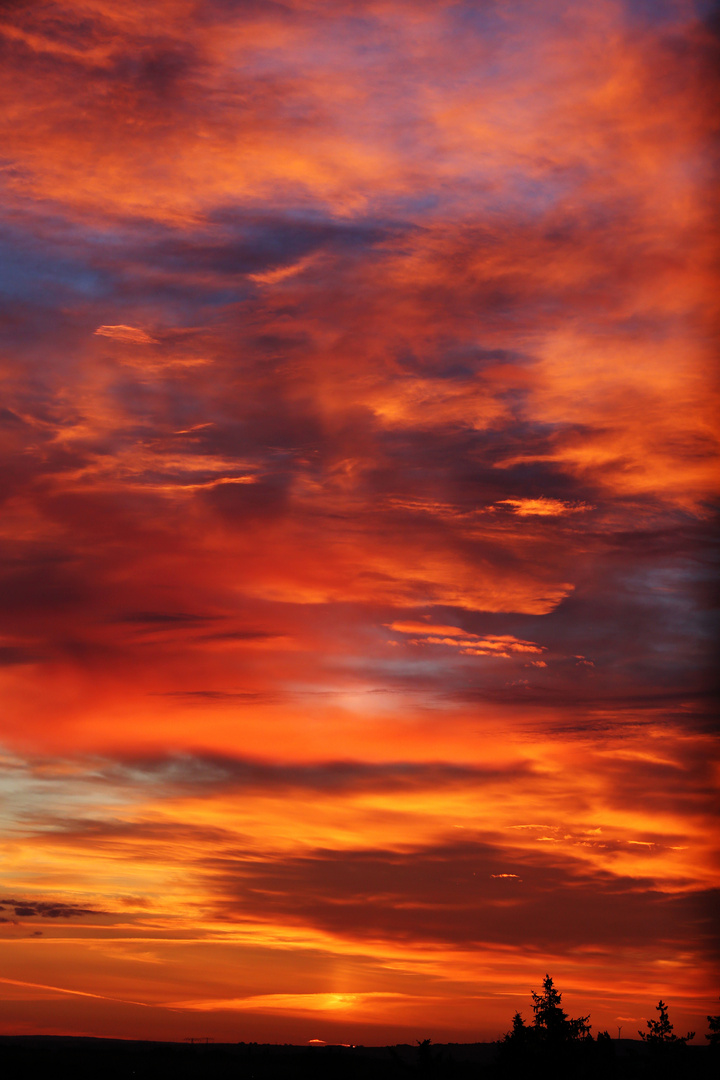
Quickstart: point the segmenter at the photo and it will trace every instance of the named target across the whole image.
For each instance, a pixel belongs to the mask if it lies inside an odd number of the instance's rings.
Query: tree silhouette
[[[498,1076],[508,1078],[520,1077],[524,1080],[530,1075],[535,1080],[558,1080],[607,1077],[614,1058],[614,1048],[606,1031],[597,1042],[590,1033],[589,1016],[570,1017],[562,1007],[562,996],[549,975],[545,975],[540,993],[531,990],[533,1019],[528,1025],[517,1011],[513,1017],[513,1028],[499,1041]]]
[[[512,1030],[505,1034],[501,1043],[505,1045],[507,1049],[517,1054],[530,1047],[536,1038],[536,1034],[535,1030],[526,1024],[520,1012],[516,1011],[513,1017],[512,1026]]]
[[[689,1032],[684,1036],[674,1035],[672,1022],[670,1023],[666,1004],[661,999],[655,1009],[660,1013],[659,1019],[646,1021],[649,1032],[638,1032],[642,1040],[654,1046],[660,1046],[668,1044],[685,1044],[694,1038],[694,1032]]]
[[[431,1038],[427,1038],[422,1040],[416,1040],[418,1051],[418,1070],[421,1074],[428,1075],[437,1075],[442,1059],[442,1050],[438,1050],[437,1053],[433,1053]]]
[[[590,1034],[589,1017],[570,1018],[562,1008],[562,995],[555,987],[551,977],[546,974],[540,994],[532,991],[533,1024],[526,1024],[520,1012],[515,1012],[511,1029],[499,1043],[499,1075],[509,1077],[532,1075],[538,1079],[574,1075],[591,1076],[596,1045]],[[599,1050],[606,1050],[603,1042]]]
[[[554,1043],[561,1043],[588,1037],[590,1033],[589,1016],[570,1019],[561,1007],[562,995],[555,987],[552,979],[547,973],[543,981],[543,993],[532,992],[534,1019],[533,1024],[540,1037]]]
[[[709,1040],[710,1046],[715,1047],[720,1046],[720,1015],[708,1015],[707,1018],[710,1030],[710,1033],[705,1035],[705,1039]]]

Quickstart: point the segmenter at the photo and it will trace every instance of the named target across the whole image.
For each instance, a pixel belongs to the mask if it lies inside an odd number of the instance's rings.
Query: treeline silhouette
[[[562,1008],[562,995],[547,974],[540,992],[531,992],[533,1017],[527,1024],[518,1011],[512,1019],[511,1029],[496,1043],[434,1045],[428,1037],[412,1045],[376,1047],[261,1045],[254,1043],[219,1044],[197,1039],[176,1044],[73,1037],[0,1036],[0,1068],[4,1077],[46,1076],[64,1080],[118,1080],[122,1077],[134,1080],[300,1080],[521,1080],[686,1080],[713,1080],[720,1075],[720,1015],[708,1016],[709,1030],[705,1045],[689,1046],[693,1033],[675,1034],[665,1002],[657,1004],[658,1019],[648,1020],[639,1040],[612,1038],[606,1030],[593,1037],[588,1015],[572,1019]]]
[[[658,1018],[646,1021],[647,1031],[637,1030],[642,1043],[633,1047],[628,1040],[613,1040],[606,1029],[593,1038],[588,1016],[572,1019],[562,1008],[562,997],[550,976],[546,974],[541,993],[532,992],[533,1022],[527,1025],[518,1011],[514,1016],[511,1029],[500,1042],[497,1075],[502,1077],[529,1076],[548,1078],[561,1077],[600,1078],[605,1076],[663,1078],[716,1075],[720,1062],[720,1016],[709,1016],[709,1046],[704,1048],[687,1046],[696,1033],[675,1034],[668,1012],[668,1007],[661,999],[656,1007]],[[701,1049],[706,1051],[701,1057],[696,1052]]]

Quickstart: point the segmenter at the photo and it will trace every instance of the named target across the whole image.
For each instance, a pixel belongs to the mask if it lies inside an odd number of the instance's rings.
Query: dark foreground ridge
[[[62,1036],[0,1036],[0,1069],[7,1080],[32,1076],[102,1080],[125,1078],[132,1080],[227,1080],[375,1080],[437,1078],[477,1080],[528,1080],[600,1080],[605,1077],[623,1080],[690,1077],[694,1080],[714,1080],[720,1063],[713,1047],[685,1046],[675,1056],[661,1060],[649,1045],[639,1040],[617,1039],[601,1044],[601,1052],[592,1051],[569,1060],[535,1058],[531,1061],[505,1061],[500,1043],[398,1045],[382,1047],[311,1046],[203,1043],[198,1044],[138,1041]]]

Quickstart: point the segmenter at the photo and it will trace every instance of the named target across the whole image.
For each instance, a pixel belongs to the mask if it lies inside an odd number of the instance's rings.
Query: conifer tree
[[[552,1042],[565,1042],[590,1036],[589,1016],[571,1019],[561,1007],[562,995],[554,986],[552,978],[547,973],[543,983],[543,993],[532,992],[534,1017],[534,1026],[541,1036]]]
[[[638,1032],[642,1040],[652,1045],[677,1044],[685,1044],[694,1038],[694,1032],[689,1032],[684,1036],[676,1036],[673,1031],[673,1025],[669,1020],[667,1006],[661,999],[655,1009],[660,1013],[659,1019],[646,1021],[649,1032]]]

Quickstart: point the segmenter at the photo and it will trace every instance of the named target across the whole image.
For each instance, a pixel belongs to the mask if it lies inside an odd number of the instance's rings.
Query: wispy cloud
[[[481,636],[467,632],[456,626],[433,625],[410,622],[397,622],[389,624],[390,629],[406,635],[414,635],[408,639],[411,645],[440,645],[459,649],[461,655],[482,656],[495,656],[509,658],[512,654],[523,653],[541,653],[544,647],[533,642],[521,640],[511,635],[491,635]]]
[[[155,343],[155,339],[151,336],[144,329],[123,325],[104,325],[98,327],[94,332],[94,334],[111,338],[124,342],[135,344],[150,344]]]

